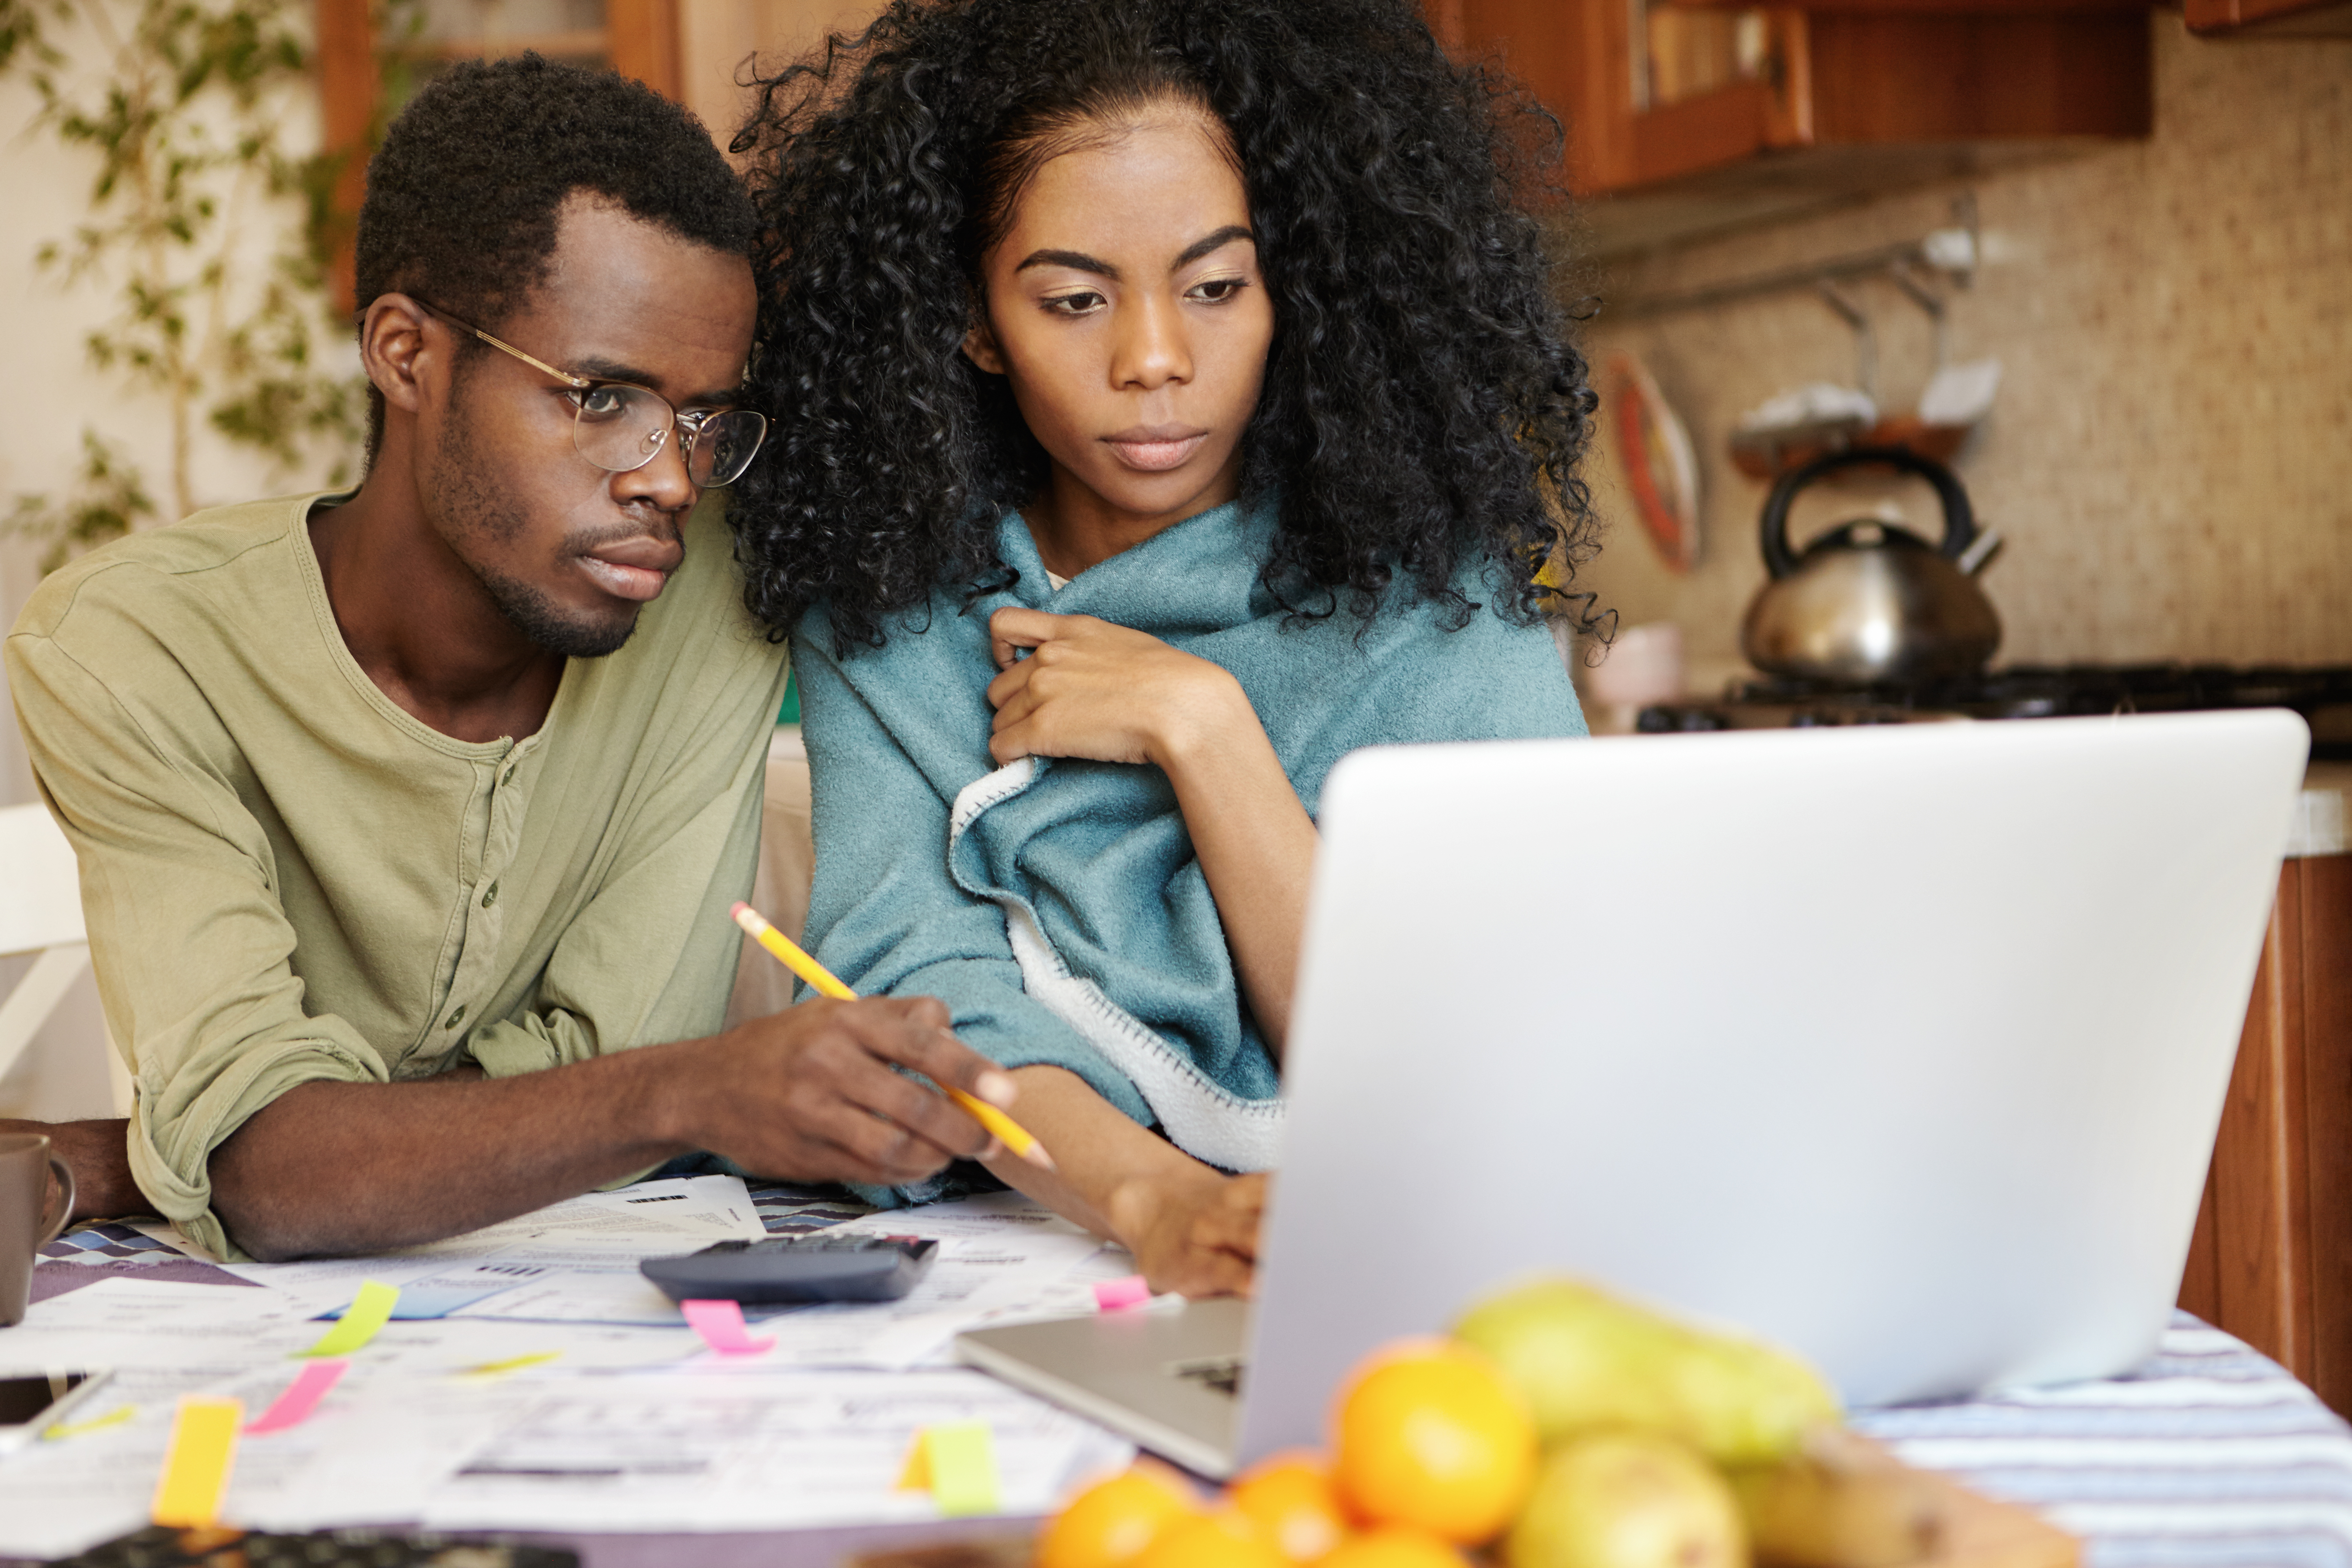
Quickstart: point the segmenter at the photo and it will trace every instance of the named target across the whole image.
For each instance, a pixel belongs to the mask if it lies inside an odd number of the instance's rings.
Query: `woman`
[[[1592,400],[1514,180],[1558,138],[1485,73],[1448,63],[1405,0],[900,0],[860,39],[773,79],[742,137],[770,225],[755,394],[776,417],[767,461],[740,489],[735,516],[754,610],[795,639],[820,855],[808,928],[819,958],[858,989],[941,996],[962,1039],[1013,1070],[1020,1121],[1045,1142],[1057,1170],[992,1157],[996,1175],[1130,1249],[1157,1289],[1245,1291],[1280,1119],[1279,1080],[1323,776],[1346,751],[1372,742],[1582,734],[1581,716],[1541,616],[1540,572],[1570,573],[1593,547],[1578,461]]]

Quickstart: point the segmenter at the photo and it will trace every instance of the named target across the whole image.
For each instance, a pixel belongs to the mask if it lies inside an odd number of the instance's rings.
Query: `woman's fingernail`
[[[989,1070],[982,1073],[977,1080],[975,1091],[980,1098],[1001,1109],[1009,1107],[1017,1097],[1017,1088],[1013,1079],[1008,1074],[999,1070]]]
[[[992,1136],[987,1145],[974,1158],[982,1163],[988,1162],[1001,1158],[1007,1152],[1005,1145],[999,1140]]]

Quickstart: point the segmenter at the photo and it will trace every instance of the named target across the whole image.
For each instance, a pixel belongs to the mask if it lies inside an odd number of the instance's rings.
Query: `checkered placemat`
[[[751,1183],[746,1187],[769,1235],[802,1235],[824,1229],[873,1212],[873,1208],[838,1187]]]
[[[96,1266],[112,1263],[158,1263],[185,1257],[166,1244],[119,1221],[109,1220],[89,1223],[68,1231],[39,1250],[38,1257],[43,1260]]]

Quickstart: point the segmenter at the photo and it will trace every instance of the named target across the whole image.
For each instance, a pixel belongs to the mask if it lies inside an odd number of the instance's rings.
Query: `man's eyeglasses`
[[[740,476],[755,457],[764,438],[767,422],[761,413],[748,409],[677,413],[667,400],[649,389],[630,383],[596,381],[562,371],[433,305],[417,301],[452,325],[571,386],[575,411],[573,436],[575,448],[586,460],[609,472],[632,472],[652,461],[676,430],[689,480],[702,488],[725,486]]]

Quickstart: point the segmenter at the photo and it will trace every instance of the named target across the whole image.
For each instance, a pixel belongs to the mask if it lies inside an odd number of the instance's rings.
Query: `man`
[[[765,744],[782,693],[783,654],[748,621],[716,507],[694,508],[757,449],[762,421],[735,405],[754,325],[753,215],[738,182],[693,117],[633,82],[528,58],[452,68],[404,111],[372,165],[357,244],[362,357],[373,388],[370,474],[358,493],[226,507],[113,545],[50,577],[6,640],[6,668],[40,786],[77,850],[100,994],[138,1087],[131,1119],[53,1128],[83,1181],[83,1212],[159,1211],[215,1253],[272,1258],[410,1245],[485,1225],[706,1149],[776,1177],[906,1183],[995,1146],[975,1121],[892,1063],[1007,1105],[1011,1081],[952,1038],[936,1001],[815,1002],[718,1034],[740,943],[727,912],[753,877]]]

